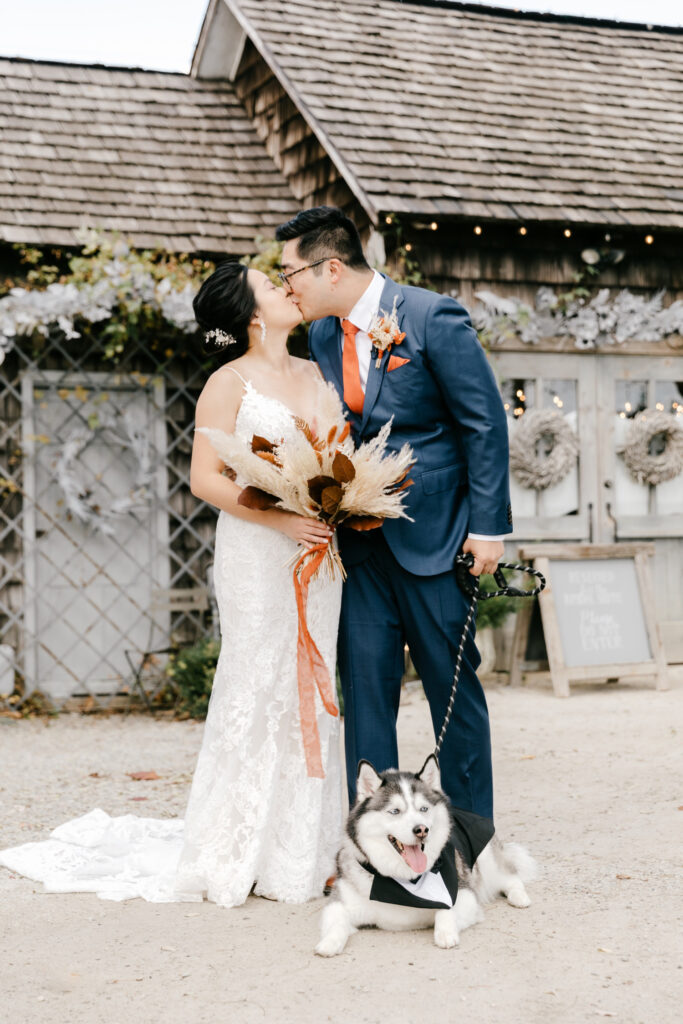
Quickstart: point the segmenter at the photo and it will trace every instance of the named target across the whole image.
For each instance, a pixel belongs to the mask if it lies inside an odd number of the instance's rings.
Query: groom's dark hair
[[[334,256],[346,265],[357,270],[370,268],[363,254],[361,241],[355,224],[338,207],[320,206],[301,211],[292,219],[278,227],[276,231],[276,239],[281,242],[298,239],[297,251],[301,258],[310,263],[325,257]]]

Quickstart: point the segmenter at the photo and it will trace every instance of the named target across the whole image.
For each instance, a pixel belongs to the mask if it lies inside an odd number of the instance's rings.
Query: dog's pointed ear
[[[438,761],[434,754],[430,754],[417,776],[423,783],[431,789],[437,790],[441,790],[441,782],[440,771]]]
[[[379,789],[382,781],[378,773],[370,762],[366,760],[361,760],[358,765],[357,774],[357,800],[361,801],[370,797]]]

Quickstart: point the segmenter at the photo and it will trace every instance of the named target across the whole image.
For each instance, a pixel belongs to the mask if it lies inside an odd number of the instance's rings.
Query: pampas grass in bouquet
[[[387,452],[387,441],[391,428],[391,421],[384,425],[374,439],[355,447],[340,399],[333,384],[322,385],[316,418],[312,426],[298,418],[293,420],[295,429],[284,438],[265,438],[256,434],[249,441],[213,428],[198,428],[209,440],[220,458],[246,483],[237,501],[245,507],[259,509],[274,507],[322,521],[332,526],[344,525],[357,530],[378,528],[386,518],[408,517],[404,509],[405,490],[412,482],[407,475],[414,462],[413,451],[407,443],[397,452]],[[295,574],[310,558],[315,560],[314,576],[321,568],[345,574],[338,553],[331,543],[297,552]]]

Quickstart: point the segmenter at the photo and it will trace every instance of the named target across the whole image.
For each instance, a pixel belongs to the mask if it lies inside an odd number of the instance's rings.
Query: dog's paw
[[[457,930],[451,923],[447,925],[436,925],[434,931],[434,942],[439,948],[446,949],[457,947],[459,944],[459,936]]]
[[[315,949],[315,953],[320,956],[326,957],[330,957],[338,955],[344,950],[347,940],[349,934],[337,931],[331,932],[321,938]]]
[[[512,906],[519,908],[526,908],[531,905],[531,901],[523,884],[519,883],[510,886],[505,895],[508,903]]]

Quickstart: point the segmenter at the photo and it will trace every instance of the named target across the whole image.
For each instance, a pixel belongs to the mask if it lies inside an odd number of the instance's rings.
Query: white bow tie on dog
[[[432,868],[413,880],[408,880],[391,876],[382,876],[370,863],[364,862],[361,866],[374,876],[370,894],[370,900],[402,906],[411,906],[415,908],[450,909],[455,905],[458,889],[458,879],[453,841],[449,841],[444,848],[439,859]]]
[[[448,908],[452,907],[455,902],[455,895],[451,894],[440,872],[427,871],[414,880],[409,880],[398,878],[392,876],[392,880],[400,885],[418,899],[441,904]]]

